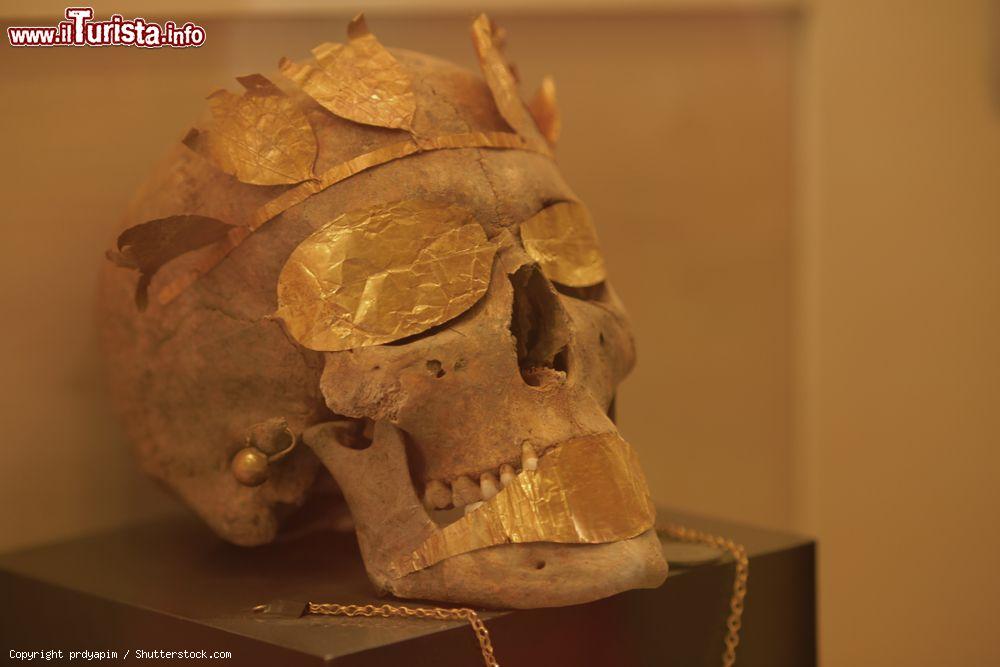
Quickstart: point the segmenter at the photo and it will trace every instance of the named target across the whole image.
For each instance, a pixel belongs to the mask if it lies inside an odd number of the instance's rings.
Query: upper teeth
[[[500,481],[502,486],[505,487],[513,481],[516,474],[514,467],[509,464],[503,464],[500,468]]]
[[[425,505],[429,509],[444,509],[451,505],[452,499],[451,489],[446,484],[439,480],[432,480],[426,486],[424,498]]]
[[[446,509],[453,507],[465,507],[466,513],[481,505],[482,501],[489,500],[512,482],[518,473],[518,469],[510,463],[500,465],[498,472],[486,471],[478,475],[478,483],[468,475],[459,476],[450,483],[444,480],[430,480],[425,487],[423,501],[427,510]],[[535,446],[526,440],[522,445],[521,469],[531,471],[537,470],[539,457]]]
[[[522,445],[522,463],[524,469],[533,471],[537,469],[538,461],[537,455],[533,446],[529,441],[525,441]]]
[[[481,475],[480,480],[480,488],[483,499],[488,500],[495,496],[498,493],[499,489],[497,478],[492,472],[486,472]]]
[[[457,507],[483,500],[479,485],[472,481],[470,477],[463,475],[458,478],[453,482],[452,487],[453,505]]]

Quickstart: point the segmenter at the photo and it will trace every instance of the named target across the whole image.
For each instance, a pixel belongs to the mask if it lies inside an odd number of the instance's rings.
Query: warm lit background
[[[656,498],[663,505],[816,535],[820,543],[821,650],[824,666],[1000,664],[994,617],[1000,595],[1000,166],[1000,8],[986,0],[649,0],[433,1],[422,8],[396,0],[350,5],[314,0],[145,1],[96,4],[97,14],[204,20],[209,42],[199,50],[88,49],[14,50],[0,39],[0,113],[4,139],[0,165],[3,387],[0,391],[0,549],[25,546],[175,510],[175,505],[138,474],[101,397],[91,311],[96,272],[126,201],[150,165],[202,110],[204,95],[240,74],[273,70],[279,55],[302,56],[318,41],[341,39],[345,18],[360,8],[385,44],[426,51],[474,66],[466,25],[476,10],[489,9],[510,31],[509,53],[521,69],[528,95],[544,73],[554,74],[565,119],[559,159],[566,177],[595,213],[615,284],[629,307],[640,347],[640,365],[619,396],[622,429],[640,451]],[[64,3],[0,1],[0,22],[55,24]]]

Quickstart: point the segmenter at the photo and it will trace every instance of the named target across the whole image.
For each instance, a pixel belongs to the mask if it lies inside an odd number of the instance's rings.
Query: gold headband
[[[365,170],[405,157],[425,151],[464,148],[516,149],[538,151],[538,147],[529,145],[524,139],[515,134],[496,132],[477,132],[448,135],[427,139],[412,138],[386,146],[339,164],[326,171],[315,180],[302,183],[263,205],[254,212],[247,226],[234,226],[226,238],[215,244],[212,252],[202,256],[197,265],[161,288],[157,295],[161,304],[169,303],[197,280],[200,276],[213,268],[254,231],[279,214],[329,187]]]

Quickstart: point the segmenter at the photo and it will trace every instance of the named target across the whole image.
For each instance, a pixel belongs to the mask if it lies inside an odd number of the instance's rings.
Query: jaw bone
[[[371,445],[364,449],[353,449],[342,444],[349,441],[350,425],[345,422],[326,422],[312,427],[303,433],[303,440],[315,453],[330,472],[341,489],[354,517],[359,543],[369,575],[380,590],[391,590],[389,572],[392,556],[402,552],[408,553],[437,531],[436,525],[427,514],[414,490],[407,463],[403,434],[386,420],[375,423]]]
[[[359,543],[370,578],[380,590],[408,598],[427,598],[481,606],[527,608],[582,603],[633,588],[658,586],[666,576],[666,566],[652,523],[652,510],[624,526],[614,524],[614,507],[599,511],[589,539],[549,531],[525,515],[523,525],[503,525],[494,520],[500,507],[510,507],[520,495],[542,492],[554,504],[539,506],[551,525],[571,526],[560,513],[564,503],[556,497],[574,495],[561,493],[552,480],[558,481],[559,452],[570,452],[561,468],[566,472],[605,451],[621,458],[617,435],[598,437],[596,447],[567,442],[539,460],[543,476],[531,471],[521,472],[492,498],[451,525],[441,528],[431,519],[412,486],[402,432],[386,421],[376,423],[372,445],[362,450],[344,447],[346,423],[330,422],[313,427],[303,434],[304,441],[315,451],[341,487],[357,524]],[[616,497],[641,506],[645,485],[641,478],[634,485],[642,491],[636,494],[620,487]],[[578,495],[577,510],[594,510],[593,506],[580,505]],[[607,485],[596,496],[608,496]],[[632,469],[625,455],[625,471]]]

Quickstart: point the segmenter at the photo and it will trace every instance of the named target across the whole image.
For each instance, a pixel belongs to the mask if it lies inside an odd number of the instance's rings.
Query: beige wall
[[[1000,547],[1000,90],[997,25],[988,0],[867,2],[821,1],[810,15],[803,75],[803,192],[798,252],[798,338],[797,524],[820,536],[823,651],[826,665],[987,665],[1000,663],[995,621],[1000,582],[996,569]]]

